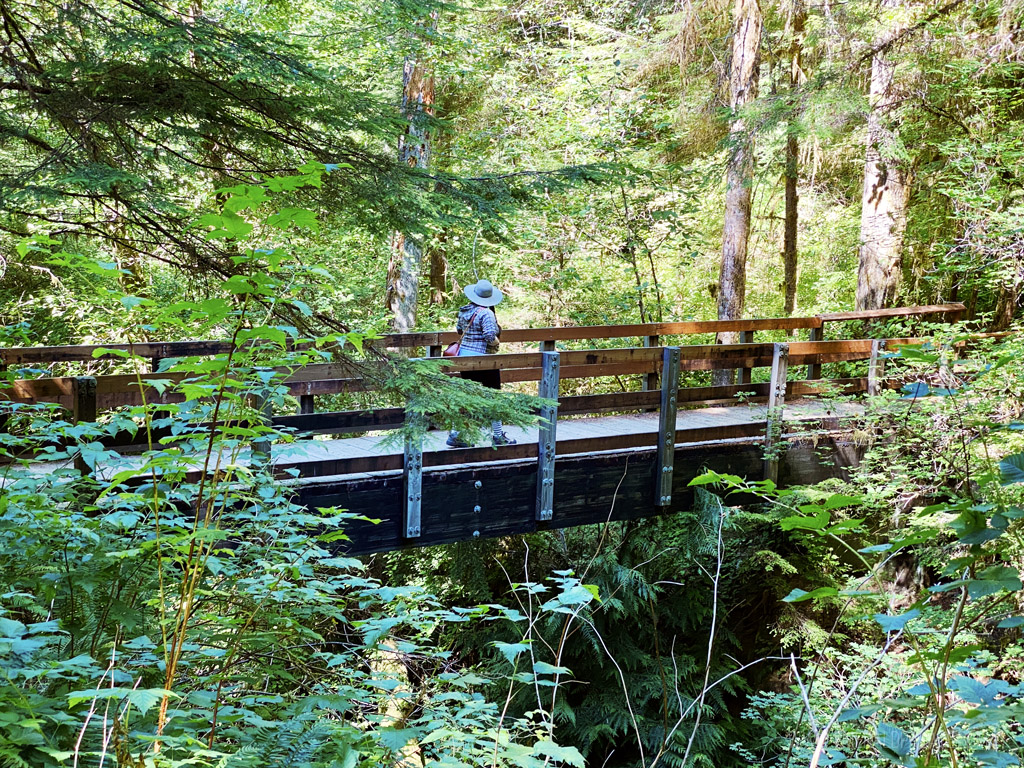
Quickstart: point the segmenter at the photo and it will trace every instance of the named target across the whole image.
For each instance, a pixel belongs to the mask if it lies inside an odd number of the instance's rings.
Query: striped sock
[[[504,435],[502,422],[498,421],[494,421],[492,424],[492,432],[494,440],[500,440]]]

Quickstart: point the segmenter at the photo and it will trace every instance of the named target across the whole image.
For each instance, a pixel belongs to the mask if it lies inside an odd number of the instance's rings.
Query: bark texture
[[[798,258],[797,252],[798,202],[798,157],[799,147],[795,117],[790,119],[788,127],[785,160],[785,200],[783,253],[784,275],[784,314],[792,317],[796,303]],[[802,46],[806,15],[804,0],[789,0],[787,31],[790,43],[789,58],[789,82],[791,99],[795,102],[798,88],[804,79],[802,67]]]
[[[411,167],[428,168],[430,158],[430,138],[427,121],[434,113],[434,78],[432,68],[425,62],[407,58],[403,68],[403,86],[402,109],[406,119],[406,130],[399,140],[399,160]],[[423,244],[419,237],[409,233],[395,232],[391,244],[391,255],[388,268],[385,304],[393,316],[392,327],[396,332],[408,332],[415,326],[420,272],[423,258]]]
[[[859,311],[882,308],[892,301],[898,288],[902,266],[902,250],[906,226],[910,179],[910,173],[906,165],[895,157],[898,134],[892,114],[897,102],[897,93],[893,83],[895,66],[885,53],[889,48],[879,47],[872,59],[870,86],[870,105],[862,198],[858,278],[856,306]],[[899,0],[882,0],[881,6],[887,9],[899,7]]]
[[[742,317],[745,299],[747,250],[750,230],[752,189],[754,170],[753,145],[751,133],[741,110],[757,96],[763,18],[758,0],[735,0],[733,10],[733,26],[730,77],[730,105],[733,115],[730,131],[730,154],[727,168],[723,244],[718,287],[718,319],[736,319]],[[716,371],[713,378],[716,383],[727,384],[732,381],[732,371]],[[735,343],[736,333],[723,333],[718,336],[718,343]]]

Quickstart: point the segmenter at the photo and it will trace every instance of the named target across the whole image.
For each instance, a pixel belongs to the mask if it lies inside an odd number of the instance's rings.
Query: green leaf
[[[915,765],[912,756],[913,745],[909,737],[904,731],[890,724],[882,722],[878,724],[876,744],[880,753],[898,765],[907,768],[911,768]]]
[[[834,596],[838,595],[838,589],[831,587],[822,587],[808,592],[798,588],[794,588],[786,597],[782,598],[783,602],[793,603],[802,602],[808,600]]]
[[[997,628],[1016,628],[1024,625],[1024,616],[1017,616],[1004,619],[997,624]]]
[[[918,609],[914,609],[900,615],[895,616],[884,614],[875,614],[873,618],[887,634],[904,629],[908,622],[920,616],[922,612]]]
[[[813,509],[819,510],[812,516],[806,517],[794,516],[784,518],[780,521],[780,525],[783,531],[798,530],[819,530],[825,527],[830,522],[830,515],[828,510],[808,505],[801,508],[806,510]]]
[[[525,642],[515,643],[508,643],[496,641],[491,644],[498,649],[502,654],[508,660],[510,664],[514,664],[516,657],[530,649],[530,644]]]
[[[1002,484],[1007,485],[1024,482],[1024,453],[1018,453],[1005,457],[999,464]]]
[[[824,510],[832,510],[853,505],[857,505],[863,503],[863,498],[858,496],[852,496],[840,494],[834,494],[825,499]]]
[[[1004,752],[989,750],[982,750],[975,752],[971,755],[972,759],[989,768],[1007,768],[1010,766],[1019,766],[1020,762],[1017,756]]]
[[[584,759],[578,750],[574,747],[561,747],[551,740],[543,739],[534,744],[533,750],[533,754],[545,757],[557,762],[579,768],[585,768],[585,763]]]
[[[1012,592],[1021,590],[1022,584],[1016,569],[1000,565],[996,565],[985,569],[977,574],[976,578],[968,581],[967,588],[971,598],[976,599],[1005,590]]]

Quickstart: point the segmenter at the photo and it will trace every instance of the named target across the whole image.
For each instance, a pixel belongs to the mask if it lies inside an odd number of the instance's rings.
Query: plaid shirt
[[[457,331],[462,334],[459,355],[480,355],[498,352],[498,338],[500,331],[494,312],[489,308],[466,305],[460,309],[457,324]]]

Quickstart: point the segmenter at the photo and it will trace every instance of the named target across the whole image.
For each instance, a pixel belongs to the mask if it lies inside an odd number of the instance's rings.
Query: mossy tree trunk
[[[403,69],[403,86],[402,109],[406,119],[406,130],[399,140],[399,160],[411,167],[426,169],[429,165],[431,147],[428,120],[434,113],[435,86],[432,65],[418,58],[407,57]],[[415,326],[419,283],[424,249],[422,239],[414,233],[394,232],[391,244],[391,256],[388,267],[385,305],[392,315],[392,326],[396,332],[408,332]]]
[[[902,269],[902,251],[906,227],[911,175],[908,165],[898,157],[898,124],[894,112],[898,103],[898,95],[894,83],[895,65],[887,53],[888,47],[882,47],[872,57],[870,83],[870,100],[862,204],[856,309],[863,310],[882,308],[892,301],[898,288]],[[898,0],[881,0],[882,11],[890,12],[902,5]]]
[[[790,44],[789,57],[789,80],[792,115],[789,121],[785,155],[785,198],[783,254],[784,276],[784,314],[792,317],[796,304],[798,270],[797,240],[798,218],[798,154],[799,150],[797,109],[798,89],[804,79],[802,67],[802,53],[803,37],[806,18],[806,7],[803,0],[788,0],[787,33]]]
[[[726,175],[726,189],[722,255],[720,267],[718,298],[718,319],[736,319],[742,317],[745,301],[747,251],[751,219],[751,204],[754,170],[753,139],[742,109],[757,97],[763,17],[758,0],[735,0],[733,10],[733,24],[730,78],[730,106],[732,113],[729,142],[730,152]],[[715,384],[730,384],[733,377],[733,371],[715,371],[714,380]],[[718,343],[736,343],[736,333],[722,333],[718,335]]]

